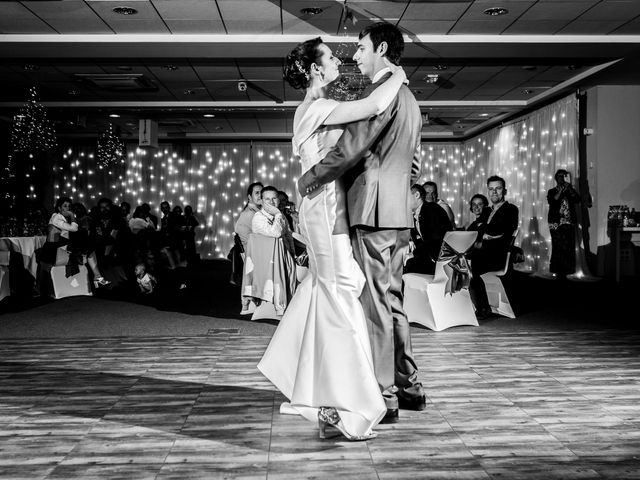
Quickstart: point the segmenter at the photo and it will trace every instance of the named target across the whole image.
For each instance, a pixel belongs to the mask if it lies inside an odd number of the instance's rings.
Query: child
[[[157,283],[157,282],[154,276],[146,272],[145,264],[140,263],[135,268],[135,274],[137,278],[137,282],[143,294],[148,294],[152,293]]]

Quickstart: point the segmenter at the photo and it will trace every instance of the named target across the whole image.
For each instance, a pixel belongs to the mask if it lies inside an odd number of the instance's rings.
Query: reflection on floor
[[[640,478],[640,332],[631,330],[535,331],[501,331],[468,327],[437,333],[421,329],[413,332],[414,348],[430,403],[424,412],[402,411],[400,424],[378,426],[379,437],[369,442],[351,443],[339,439],[318,440],[317,427],[297,417],[279,415],[278,406],[285,399],[266,382],[255,367],[268,341],[268,334],[250,335],[229,329],[212,329],[204,336],[128,338],[0,339],[0,479],[89,479],[94,478],[159,479],[222,478],[273,479],[334,478],[399,479],[403,478],[506,479]]]

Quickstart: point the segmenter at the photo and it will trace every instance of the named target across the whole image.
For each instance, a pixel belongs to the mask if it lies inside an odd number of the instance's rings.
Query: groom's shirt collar
[[[390,68],[386,67],[377,72],[373,78],[372,81],[373,84],[377,83],[384,75],[391,72]]]

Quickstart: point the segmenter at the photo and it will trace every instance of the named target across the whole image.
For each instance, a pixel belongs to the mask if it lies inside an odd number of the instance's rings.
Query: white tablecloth
[[[31,237],[0,237],[0,251],[7,251],[20,253],[22,256],[24,268],[29,271],[35,279],[37,275],[37,265],[35,251],[43,246],[46,240],[46,236],[33,236]]]

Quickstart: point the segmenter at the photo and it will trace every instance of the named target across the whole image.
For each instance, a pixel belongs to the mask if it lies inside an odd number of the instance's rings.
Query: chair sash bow
[[[446,242],[443,241],[439,257],[439,261],[444,262],[443,268],[447,278],[447,282],[445,286],[445,294],[452,294],[464,289],[468,289],[472,275],[466,255],[472,247],[463,252],[459,252],[452,247]]]

